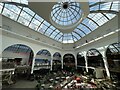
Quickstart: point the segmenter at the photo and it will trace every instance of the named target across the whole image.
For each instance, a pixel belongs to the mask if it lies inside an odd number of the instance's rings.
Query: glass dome
[[[69,26],[68,27],[74,26],[77,22],[81,21],[80,20],[82,15],[82,11],[80,7],[80,3],[76,2],[73,0],[66,0],[59,2],[53,6],[51,13],[51,19],[52,23],[59,26],[60,27],[64,27],[62,28],[67,29],[65,27]]]

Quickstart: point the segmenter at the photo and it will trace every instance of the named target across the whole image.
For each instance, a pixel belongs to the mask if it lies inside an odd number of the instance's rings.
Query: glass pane
[[[19,14],[21,9],[14,5],[9,4],[5,4],[5,8],[6,8],[17,14]]]
[[[43,22],[46,26],[50,26],[50,24],[46,21]]]
[[[54,38],[57,40],[62,36],[59,34]]]
[[[99,9],[99,5],[94,5],[96,6],[90,7],[90,11],[100,10]]]
[[[106,16],[110,19],[114,18],[116,15],[117,14],[113,14],[105,13]]]
[[[52,29],[48,28],[46,32],[45,31],[45,35],[49,36],[53,31]]]
[[[52,34],[53,37],[55,37],[58,33],[54,31]]]
[[[20,15],[22,17],[29,21],[31,21],[32,18],[33,17],[24,11],[22,11]]]
[[[3,7],[1,3],[0,6],[0,14],[1,12]]]
[[[68,43],[68,41],[67,40],[63,40],[63,43]]]
[[[45,35],[48,36],[51,34],[49,32],[45,32]]]
[[[109,10],[111,5],[111,2],[107,2],[109,3],[100,4],[100,9],[103,10]]]
[[[2,14],[14,20],[16,20],[18,16],[18,15],[12,12],[5,8],[4,9]]]
[[[42,23],[41,22],[37,20],[34,18],[33,18],[31,22],[32,23],[33,23],[38,26]]]
[[[72,40],[68,40],[68,43],[74,43],[74,41]]]
[[[91,32],[87,27],[81,24],[76,28],[79,28],[87,34]]]
[[[104,16],[100,18],[97,22],[98,22],[100,26],[107,22],[109,20]]]
[[[72,31],[72,35],[78,39],[80,39],[80,36],[77,34],[73,32]]]
[[[88,17],[89,17],[95,21],[99,26],[103,25],[104,23],[108,21],[108,20],[103,14],[99,13],[97,14],[89,14]]]
[[[41,22],[44,20],[44,19],[40,17],[40,16],[36,14],[35,17],[35,18]]]
[[[10,1],[20,3],[20,0],[12,0]]]
[[[39,28],[38,31],[43,34],[45,31],[45,29]]]
[[[76,29],[74,31],[79,34],[81,35],[79,36],[83,36],[82,37],[86,35],[81,31],[82,30]]]
[[[82,23],[83,23],[87,26],[92,30],[95,30],[98,26],[91,20],[87,18],[85,19],[84,19]]]
[[[46,30],[48,27],[44,24],[42,23],[40,27],[40,29],[42,29]]]
[[[28,5],[28,0],[21,0],[21,3]]]
[[[24,25],[27,26],[28,26],[29,22],[29,21],[21,17],[19,17],[18,22],[19,22]]]
[[[23,10],[32,16],[35,14],[33,11],[28,8],[24,7]]]
[[[120,10],[120,4],[114,2],[112,5],[112,6],[111,10],[118,11]]]
[[[92,5],[98,2],[100,2],[100,0],[87,0],[89,1],[89,5]]]
[[[30,23],[29,27],[33,29],[33,30],[37,30],[38,28],[38,26],[36,24],[32,23]]]

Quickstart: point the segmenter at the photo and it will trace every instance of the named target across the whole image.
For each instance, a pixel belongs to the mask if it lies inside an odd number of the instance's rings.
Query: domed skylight
[[[82,11],[80,7],[80,3],[76,2],[73,1],[75,0],[64,0],[66,1],[59,2],[53,6],[51,13],[51,22],[54,23],[52,24],[56,26],[57,24],[58,28],[62,29],[60,28],[65,29],[69,27],[70,29],[72,26],[76,26],[76,25],[80,20],[82,15]]]

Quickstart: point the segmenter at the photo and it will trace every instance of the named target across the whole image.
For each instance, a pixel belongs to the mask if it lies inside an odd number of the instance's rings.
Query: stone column
[[[36,59],[35,54],[32,61],[32,63],[31,74],[33,73],[34,69],[35,61],[35,57]]]
[[[104,67],[105,66],[106,73],[108,77],[109,79],[110,77],[110,73],[108,67],[107,56],[106,58],[103,54]]]
[[[50,66],[51,64],[50,70],[52,71],[53,70],[52,66],[53,68],[53,55],[51,55],[51,62]]]

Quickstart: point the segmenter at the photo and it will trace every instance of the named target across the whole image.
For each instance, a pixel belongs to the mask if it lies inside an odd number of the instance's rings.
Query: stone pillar
[[[106,72],[108,78],[110,78],[110,73],[108,68],[108,64],[107,59],[105,56],[106,55],[103,55],[103,59]]]
[[[75,67],[77,70],[77,59],[76,55],[74,55],[75,59]]]
[[[85,64],[86,72],[88,72],[88,65],[86,53],[88,52],[85,51],[83,52],[82,52],[84,56],[85,60]]]
[[[62,63],[61,67],[63,70],[63,55],[61,55],[61,65]]]
[[[51,65],[50,69],[52,72],[53,68],[52,69],[53,66],[53,55],[51,55]]]
[[[36,56],[35,58],[36,53],[33,58],[32,63],[31,74],[33,74],[34,67],[35,63],[35,60]]]

